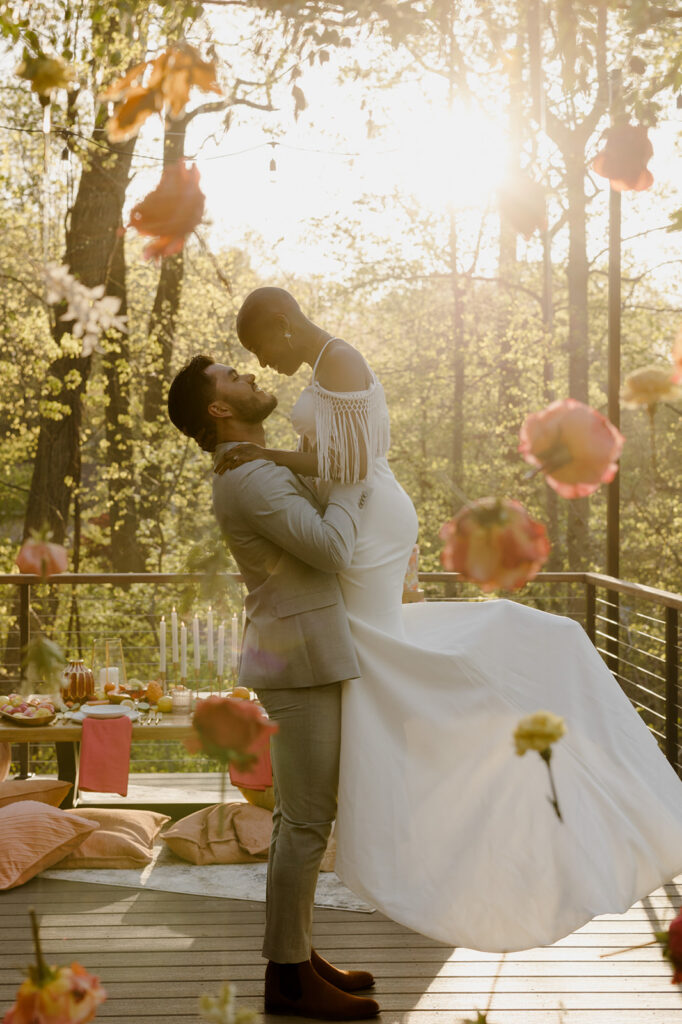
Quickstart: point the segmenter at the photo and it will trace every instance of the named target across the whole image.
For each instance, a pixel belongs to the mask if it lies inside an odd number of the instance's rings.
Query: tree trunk
[[[47,524],[53,532],[55,541],[62,543],[66,536],[72,492],[80,477],[80,431],[82,416],[82,401],[91,367],[91,357],[61,355],[47,368],[46,379],[59,381],[59,390],[50,397],[51,410],[40,417],[38,442],[24,524],[24,537],[32,529]],[[135,140],[101,149],[107,142],[103,127],[97,126],[92,134],[93,145],[82,173],[67,231],[65,261],[73,275],[89,288],[102,283],[108,287],[113,252],[115,248]],[[71,325],[57,319],[53,331],[56,342],[71,330]]]

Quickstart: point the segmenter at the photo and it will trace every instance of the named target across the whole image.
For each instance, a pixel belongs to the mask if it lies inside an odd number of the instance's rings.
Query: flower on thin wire
[[[224,983],[216,996],[205,994],[199,997],[199,1012],[201,1017],[212,1024],[260,1024],[261,1018],[259,1012],[251,1008],[238,1008],[236,1004],[236,986],[231,983]]]
[[[18,990],[15,1003],[4,1015],[2,1024],[87,1024],[95,1018],[97,1009],[108,996],[96,977],[92,975],[78,963],[73,963],[68,967],[52,967],[47,965],[42,954],[38,926],[34,910],[30,910],[36,959],[36,964],[28,967],[28,976]]]
[[[501,216],[516,232],[529,239],[535,230],[544,231],[547,226],[545,189],[526,174],[518,173],[504,180],[498,191],[498,203]]]
[[[592,168],[598,174],[609,179],[611,187],[616,191],[636,190],[641,191],[650,188],[654,181],[652,173],[647,169],[647,164],[653,155],[653,148],[644,125],[615,125],[604,132],[605,145],[593,161]]]
[[[55,89],[68,89],[71,85],[75,76],[75,72],[58,57],[49,57],[42,52],[35,56],[26,55],[16,71],[18,76],[30,82],[32,90],[48,103],[50,94]]]
[[[605,954],[601,954],[600,959],[648,947],[660,943],[665,958],[673,965],[673,973],[671,979],[671,984],[682,984],[682,911],[681,909],[666,930],[656,931],[654,940],[627,947]]]
[[[146,259],[157,259],[178,253],[183,249],[186,237],[200,222],[203,215],[205,198],[199,187],[199,172],[196,165],[186,166],[183,159],[165,169],[157,187],[132,209],[129,224],[141,234],[156,237],[144,249],[143,254]]]
[[[682,910],[680,910],[665,932],[656,932],[656,938],[663,946],[664,954],[673,966],[672,984],[682,984]]]
[[[550,546],[544,525],[531,518],[521,504],[513,500],[488,497],[474,502],[464,508],[452,519],[442,526],[438,536],[444,541],[441,561],[446,570],[461,573],[468,581],[478,584],[484,592],[499,589],[518,589],[535,576],[549,555]]]
[[[540,412],[528,415],[521,428],[519,449],[525,460],[542,472],[548,485],[565,498],[572,499],[586,496],[597,490],[601,484],[611,482],[618,469],[617,461],[621,453],[624,441],[622,434],[601,413],[574,399],[570,398],[554,402]]]
[[[87,357],[93,352],[102,333],[112,329],[127,334],[127,316],[118,314],[121,304],[121,298],[105,295],[105,285],[99,285],[89,288],[76,279],[66,266],[51,262],[45,266],[44,271],[48,304],[67,302],[67,310],[59,319],[65,322],[74,321],[71,333],[77,339],[82,339],[82,356]]]
[[[205,92],[212,92],[222,95],[222,91],[216,80],[216,66],[214,61],[204,61],[197,49],[186,43],[181,43],[169,48],[160,54],[156,59],[140,63],[111,85],[99,98],[104,101],[120,101],[119,105],[107,125],[107,134],[111,142],[122,142],[136,135],[142,125],[151,114],[168,112],[174,117],[178,117],[188,102],[191,89],[195,87]]]
[[[680,397],[682,392],[675,382],[676,375],[670,367],[662,367],[654,365],[650,365],[630,373],[625,379],[621,394],[623,404],[631,409],[643,405],[651,408],[660,401],[671,401]]]
[[[566,730],[564,719],[551,712],[542,710],[520,719],[513,735],[516,754],[523,757],[528,750],[536,750],[547,766],[552,794],[549,800],[559,820],[563,821],[559,805],[551,766],[552,750],[552,744],[556,742],[565,734]]]

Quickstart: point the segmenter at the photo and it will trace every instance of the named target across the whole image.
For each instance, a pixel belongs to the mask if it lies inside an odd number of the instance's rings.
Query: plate
[[[102,719],[118,718],[128,715],[134,722],[139,716],[137,710],[132,708],[112,705],[101,705],[97,706],[85,706],[71,716],[73,721],[82,721],[86,717]]]
[[[56,718],[56,712],[51,714],[49,717],[45,716],[37,719],[33,718],[28,719],[24,718],[19,718],[13,715],[0,710],[0,715],[5,721],[24,726],[33,727],[49,725]]]

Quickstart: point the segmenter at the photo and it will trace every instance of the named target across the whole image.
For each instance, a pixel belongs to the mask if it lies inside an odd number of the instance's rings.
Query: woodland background
[[[235,339],[234,316],[248,290],[266,282],[291,289],[311,319],[358,346],[385,385],[392,418],[391,465],[419,510],[422,569],[439,569],[439,527],[468,500],[495,494],[516,498],[547,525],[553,546],[547,569],[605,569],[605,488],[589,500],[561,501],[540,478],[529,479],[517,449],[520,422],[553,399],[572,396],[606,412],[607,184],[589,171],[603,131],[618,114],[648,125],[655,148],[657,123],[674,132],[679,157],[682,12],[669,3],[547,0],[292,2],[272,0],[185,2],[42,0],[0,4],[3,115],[0,119],[0,571],[10,572],[21,539],[44,524],[69,548],[71,569],[83,572],[232,568],[212,521],[209,458],[173,429],[164,410],[168,383],[179,367],[198,350],[257,374],[281,399],[268,431],[271,445],[294,446],[287,414],[305,380],[260,371]],[[170,120],[151,164],[160,168],[184,155],[187,125],[205,123],[207,136],[277,109],[283,125],[304,112],[324,129],[325,112],[305,85],[305,69],[315,65],[362,90],[376,119],[403,75],[436,76],[451,97],[472,97],[505,109],[512,141],[510,170],[527,168],[548,190],[548,226],[529,248],[500,217],[494,199],[475,221],[460,216],[454,203],[438,215],[404,193],[387,200],[357,195],[355,220],[335,213],[303,227],[334,249],[339,269],[334,275],[276,271],[255,226],[239,244],[217,246],[203,225],[181,253],[156,264],[141,260],[142,241],[126,225],[136,169],[151,166],[135,139],[111,144],[104,130],[108,110],[97,96],[133,63],[182,39],[218,61],[223,98],[198,96],[180,119]],[[621,459],[621,576],[682,591],[681,406],[658,405],[651,424],[645,410],[623,410],[624,453]],[[623,374],[649,363],[666,362],[681,320],[680,245],[672,259],[641,261],[636,238],[625,245],[623,263]],[[130,333],[109,332],[88,357],[46,301],[42,269],[47,259],[66,264],[80,280],[121,298]],[[14,70],[23,57],[40,52],[59,54],[77,70],[77,84],[52,96],[50,135],[43,133],[44,108]],[[680,164],[655,186],[652,229],[668,244],[681,239]]]

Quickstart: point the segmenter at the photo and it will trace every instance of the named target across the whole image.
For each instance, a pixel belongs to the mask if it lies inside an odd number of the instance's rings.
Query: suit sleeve
[[[239,484],[238,501],[243,517],[254,531],[309,565],[325,572],[337,572],[349,566],[354,552],[361,512],[369,492],[366,484],[338,484],[334,486],[326,509],[323,515],[297,490],[293,476],[289,471],[270,462],[251,463],[254,468]]]

